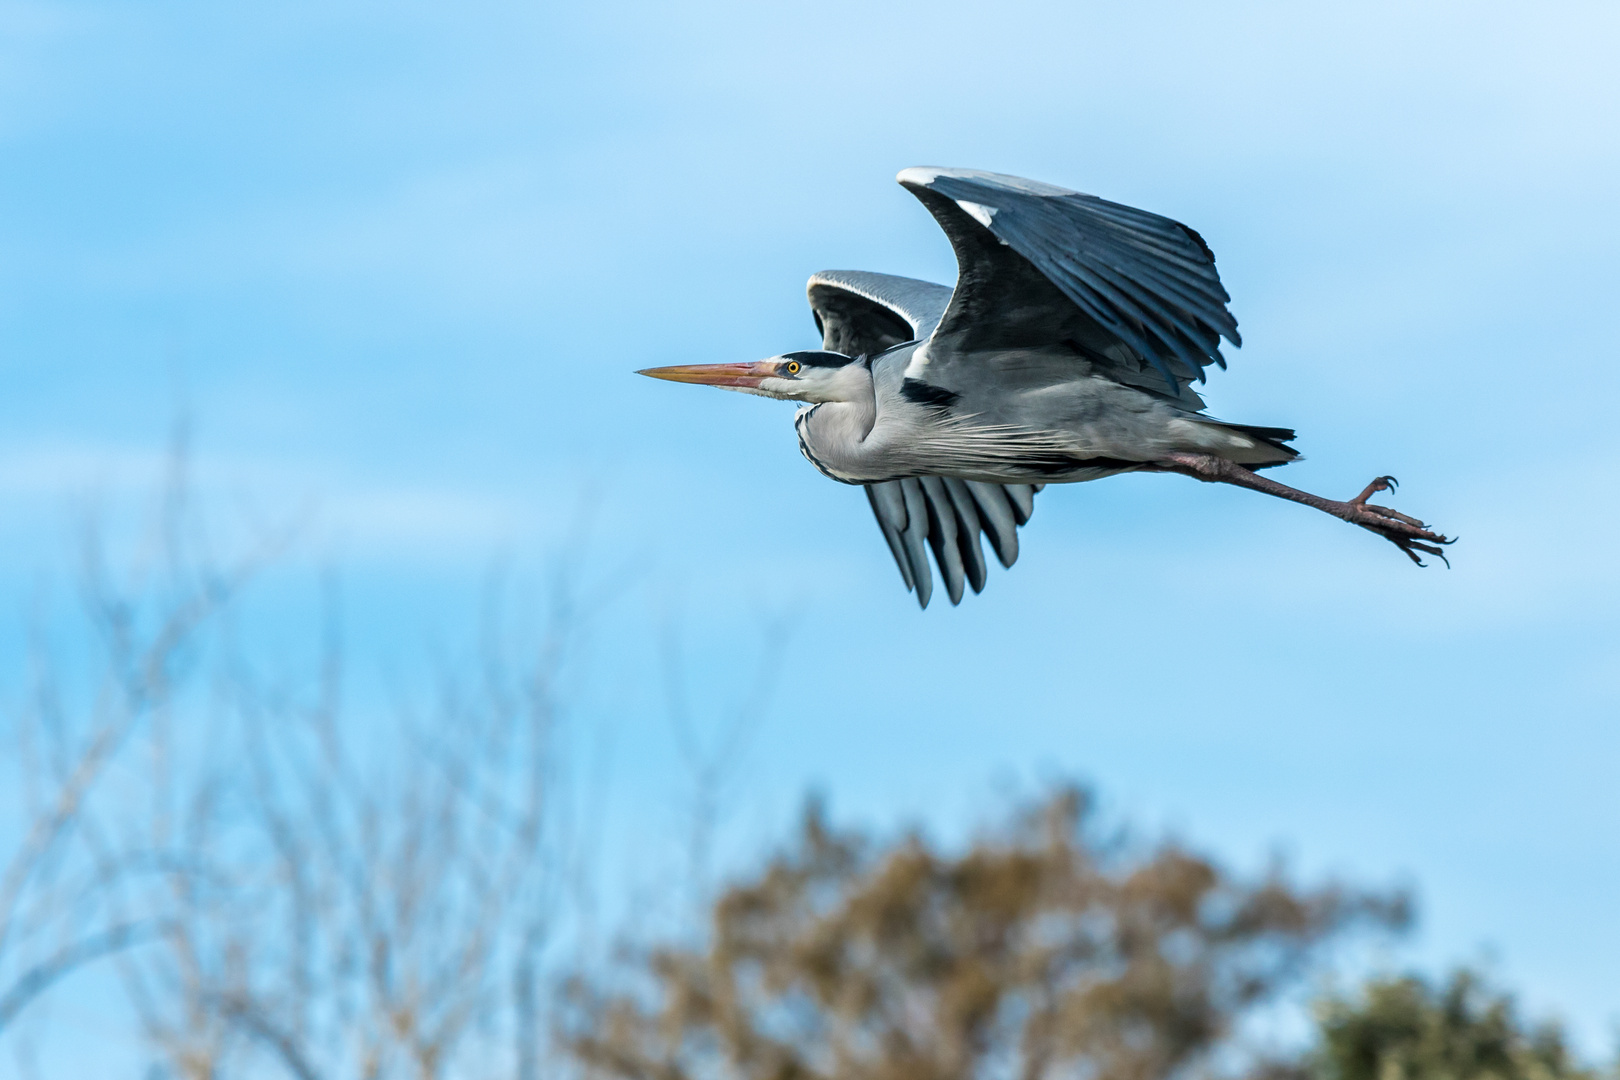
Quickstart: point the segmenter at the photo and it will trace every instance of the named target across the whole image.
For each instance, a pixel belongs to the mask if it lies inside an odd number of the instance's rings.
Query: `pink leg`
[[[1230,483],[1310,506],[1379,534],[1392,542],[1419,566],[1425,565],[1416,552],[1423,552],[1440,558],[1450,566],[1441,546],[1454,541],[1428,529],[1424,522],[1391,509],[1368,503],[1369,498],[1379,492],[1392,489],[1397,485],[1393,477],[1385,476],[1374,479],[1356,498],[1344,502],[1327,499],[1276,482],[1215,455],[1176,452],[1155,464],[1158,468],[1191,476],[1202,481]]]

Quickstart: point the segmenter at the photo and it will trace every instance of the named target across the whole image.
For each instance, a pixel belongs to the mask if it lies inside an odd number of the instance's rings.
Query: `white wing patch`
[[[940,167],[912,167],[901,170],[895,178],[900,183],[911,183],[927,187],[942,175],[967,180],[976,180],[1038,196],[1059,196],[1077,194],[1073,190],[1042,182],[1019,177],[980,170]]]
[[[998,208],[984,205],[979,203],[963,200],[956,200],[957,205],[986,228],[990,228],[994,217],[998,211]]]

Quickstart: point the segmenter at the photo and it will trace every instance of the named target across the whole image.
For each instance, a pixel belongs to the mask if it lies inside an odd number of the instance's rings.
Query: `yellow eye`
[[[795,375],[800,371],[801,367],[800,363],[797,361],[790,361],[786,366],[786,371],[791,375]]]

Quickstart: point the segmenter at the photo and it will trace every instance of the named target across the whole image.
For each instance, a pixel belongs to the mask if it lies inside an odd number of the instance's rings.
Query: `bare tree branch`
[[[92,934],[58,950],[46,959],[31,966],[14,979],[0,999],[0,1032],[4,1030],[24,1008],[64,977],[93,962],[114,954],[155,936],[155,924],[141,923],[114,926]]]

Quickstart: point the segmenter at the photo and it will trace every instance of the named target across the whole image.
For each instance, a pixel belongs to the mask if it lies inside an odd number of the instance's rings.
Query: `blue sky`
[[[1612,382],[1620,191],[1620,14],[1607,4],[731,3],[56,3],[0,2],[0,430],[0,589],[17,616],[0,643],[16,672],[23,609],[85,499],[129,500],[150,485],[177,408],[195,418],[198,486],[222,513],[307,521],[293,567],[338,566],[360,652],[388,668],[455,634],[493,562],[537,582],[588,504],[590,562],[624,581],[597,631],[613,731],[614,813],[634,850],[680,800],[683,773],[662,713],[657,628],[680,628],[695,709],[717,715],[767,663],[778,689],[730,799],[737,819],[779,823],[812,784],[861,821],[966,821],[1009,778],[1086,775],[1121,813],[1181,832],[1251,867],[1280,847],[1305,868],[1417,883],[1424,925],[1403,957],[1432,966],[1488,954],[1537,1009],[1565,1015],[1594,1049],[1620,1012],[1620,782],[1620,571],[1613,556],[1620,481]],[[1041,494],[1020,563],[958,609],[915,610],[856,491],[825,481],[798,456],[787,406],[631,376],[647,364],[752,359],[815,343],[803,285],[813,270],[850,266],[952,281],[950,249],[893,173],[923,163],[1025,174],[1172,215],[1198,228],[1215,250],[1246,341],[1205,393],[1217,416],[1298,428],[1305,459],[1286,480],[1340,498],[1387,471],[1404,481],[1395,504],[1459,536],[1451,569],[1417,570],[1377,539],[1301,508],[1173,477],[1128,477]],[[295,642],[302,601],[271,589],[261,608]],[[762,660],[754,640],[772,619],[790,623],[787,643]]]

